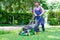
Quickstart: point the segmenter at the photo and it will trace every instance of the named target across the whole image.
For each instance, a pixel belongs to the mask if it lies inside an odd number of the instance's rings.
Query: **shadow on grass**
[[[6,34],[10,34],[11,32],[10,31],[0,30],[0,35]]]

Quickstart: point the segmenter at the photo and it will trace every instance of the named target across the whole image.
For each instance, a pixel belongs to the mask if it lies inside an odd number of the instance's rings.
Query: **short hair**
[[[37,3],[40,5],[39,2],[34,2]]]

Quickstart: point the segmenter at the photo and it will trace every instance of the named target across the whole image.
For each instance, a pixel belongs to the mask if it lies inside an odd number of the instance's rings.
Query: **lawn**
[[[44,32],[40,31],[42,32],[37,33],[37,35],[33,35],[29,36],[18,35],[18,32],[20,31],[16,30],[12,30],[9,32],[6,31],[4,34],[4,30],[2,33],[0,30],[0,40],[60,40],[60,28],[46,28],[46,31]]]

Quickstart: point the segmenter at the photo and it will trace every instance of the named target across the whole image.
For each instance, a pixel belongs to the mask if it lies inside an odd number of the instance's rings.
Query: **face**
[[[39,4],[40,3],[35,3],[35,7],[36,5],[38,8]]]

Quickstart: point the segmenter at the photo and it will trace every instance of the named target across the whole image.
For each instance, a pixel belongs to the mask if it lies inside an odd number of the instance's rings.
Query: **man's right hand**
[[[35,13],[34,16],[37,16]]]

